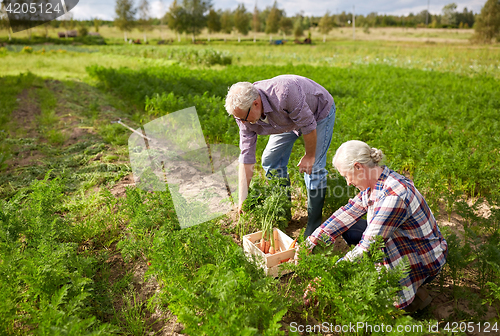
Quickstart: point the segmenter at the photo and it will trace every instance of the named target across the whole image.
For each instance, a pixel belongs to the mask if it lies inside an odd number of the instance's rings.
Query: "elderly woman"
[[[382,264],[389,268],[396,267],[407,256],[410,266],[410,273],[399,282],[405,289],[401,291],[396,307],[411,312],[422,309],[433,301],[422,285],[433,280],[446,262],[447,244],[440,231],[429,207],[421,194],[416,188],[412,181],[388,168],[379,164],[383,157],[382,150],[371,148],[364,142],[353,140],[342,144],[338,149],[333,159],[333,164],[349,185],[353,185],[360,190],[359,194],[338,210],[306,239],[306,245],[311,249],[324,237],[335,239],[341,234],[349,245],[356,245],[354,249],[345,255],[344,260],[352,261],[366,251],[376,236],[383,236],[385,243],[384,251],[386,256]],[[367,220],[360,219],[367,213]]]

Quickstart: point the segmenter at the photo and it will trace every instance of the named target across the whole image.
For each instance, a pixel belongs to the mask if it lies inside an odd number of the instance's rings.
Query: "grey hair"
[[[384,156],[383,152],[379,149],[375,148],[371,148],[369,145],[364,142],[357,140],[352,140],[344,143],[338,148],[332,162],[336,168],[342,167],[348,170],[352,170],[356,162],[367,166],[371,168],[378,166],[381,161],[383,160]]]
[[[226,111],[230,114],[234,114],[234,109],[238,108],[242,110],[248,110],[251,106],[254,101],[258,98],[259,94],[257,90],[252,83],[248,82],[238,82],[231,86],[226,97],[225,104]]]

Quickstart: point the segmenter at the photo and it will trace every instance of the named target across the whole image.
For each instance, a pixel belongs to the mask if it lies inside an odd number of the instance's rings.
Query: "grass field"
[[[498,112],[500,108],[500,47],[470,45],[466,40],[472,31],[372,29],[369,34],[358,32],[359,41],[350,41],[352,31],[333,31],[325,44],[319,34],[314,34],[315,45],[269,45],[263,34],[259,43],[216,40],[199,45],[175,42],[171,45],[33,46],[31,51],[15,45],[0,49],[0,304],[0,334],[13,335],[274,335],[293,334],[293,323],[314,325],[326,322],[341,325],[357,322],[414,327],[403,334],[428,335],[430,325],[438,324],[441,335],[452,335],[465,324],[471,336],[498,332],[500,308],[500,192],[496,186],[499,180],[500,146]],[[407,316],[387,304],[398,290],[397,281],[402,271],[379,273],[373,265],[377,254],[359,264],[332,267],[347,248],[341,244],[301,259],[293,274],[277,279],[267,277],[242,255],[241,235],[258,229],[267,200],[258,197],[258,190],[266,190],[270,197],[281,197],[261,176],[254,177],[255,202],[240,220],[234,212],[196,227],[180,230],[170,192],[146,192],[134,187],[127,144],[130,131],[110,122],[120,118],[134,129],[167,113],[196,105],[206,142],[238,145],[238,129],[223,108],[227,87],[238,81],[255,81],[288,72],[309,77],[320,83],[335,97],[337,118],[328,160],[344,140],[360,139],[385,151],[388,166],[412,178],[426,197],[449,244],[448,262],[440,276],[427,287],[435,300],[429,309]],[[292,169],[293,220],[279,224],[291,237],[300,237],[306,219],[303,179]],[[354,193],[331,168],[330,187],[342,190],[341,196],[329,195],[324,211],[325,219]],[[306,307],[301,297],[308,283],[320,275],[326,285],[318,287],[318,304]],[[102,29],[103,35],[118,43],[121,32]],[[297,163],[304,149],[299,143],[290,160]],[[258,161],[267,137],[258,137]],[[128,37],[141,38],[138,31]]]
[[[367,30],[362,27],[357,27],[355,31],[355,38],[362,40],[388,40],[399,41],[434,42],[463,43],[473,35],[474,29],[442,29],[420,28],[370,28]],[[160,27],[156,26],[150,31],[146,32],[147,38],[152,40],[167,39],[177,41],[179,36],[165,25],[160,32]],[[353,37],[353,31],[352,27],[335,28],[327,34],[326,41],[339,40],[351,40]],[[209,35],[205,29],[197,38],[204,40],[210,39],[218,41],[221,40],[233,41],[238,39],[237,31],[230,34],[217,33]],[[259,41],[269,41],[269,38],[295,40],[294,36],[285,36],[277,34],[269,35],[261,32],[257,33],[249,32],[248,36],[239,36],[244,40],[253,40],[254,36]],[[123,33],[115,27],[101,26],[98,31],[102,36],[113,41],[125,38]],[[126,34],[129,39],[144,39],[144,32],[134,29]],[[323,34],[317,29],[313,28],[311,31],[312,40],[323,41]],[[34,27],[30,33],[45,36],[46,32],[44,27]],[[64,30],[49,27],[47,31],[49,37],[57,37],[57,32]],[[12,34],[12,37],[16,37],[20,38],[29,36],[29,30]],[[182,33],[181,41],[191,41],[191,37]],[[8,35],[6,30],[0,30],[0,37]],[[92,26],[89,31],[96,31]],[[307,36],[308,31],[306,31],[303,38]]]

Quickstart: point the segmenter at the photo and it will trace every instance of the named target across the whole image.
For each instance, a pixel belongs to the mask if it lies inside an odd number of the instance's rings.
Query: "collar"
[[[379,193],[383,191],[383,187],[390,173],[390,169],[386,166],[385,165],[381,167],[384,167],[383,171],[379,177],[375,186],[375,189],[368,188],[361,193],[361,197],[363,205],[365,207],[373,205],[373,204],[379,197]]]
[[[267,115],[268,113],[273,112],[273,109],[266,95],[259,89],[257,89],[259,93],[261,99],[264,115]]]

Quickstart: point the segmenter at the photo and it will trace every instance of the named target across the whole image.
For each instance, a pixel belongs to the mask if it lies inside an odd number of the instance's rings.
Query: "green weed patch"
[[[99,323],[93,315],[92,301],[93,285],[93,269],[97,262],[96,258],[79,254],[77,243],[71,241],[72,232],[70,223],[61,216],[62,211],[63,184],[60,179],[48,180],[48,174],[44,180],[33,183],[27,193],[19,193],[8,202],[2,201],[0,212],[0,253],[2,261],[0,265],[0,279],[2,310],[0,327],[3,334],[13,334],[23,329],[27,334],[30,330],[36,329],[38,335],[103,335],[114,329],[109,325]]]

